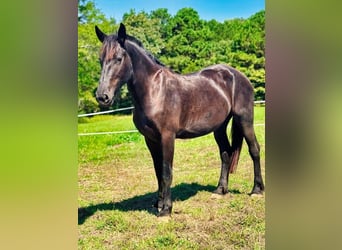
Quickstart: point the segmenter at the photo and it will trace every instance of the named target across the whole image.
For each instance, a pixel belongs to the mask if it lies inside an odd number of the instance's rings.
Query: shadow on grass
[[[146,211],[152,214],[157,214],[157,210],[151,206],[156,200],[156,192],[150,192],[143,195],[139,195],[119,202],[100,203],[100,204],[83,207],[78,209],[78,225],[83,224],[87,218],[93,215],[96,211],[100,210],[109,210],[132,211]],[[206,186],[195,183],[188,184],[186,183],[182,183],[177,185],[171,189],[173,201],[182,201],[186,200],[195,195],[200,191],[204,191],[213,192],[216,187],[211,185],[206,185]],[[235,193],[239,191],[233,190],[231,192]]]

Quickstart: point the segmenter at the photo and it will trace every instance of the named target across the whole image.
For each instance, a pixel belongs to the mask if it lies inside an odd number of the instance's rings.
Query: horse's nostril
[[[98,95],[97,100],[104,103],[107,103],[111,100],[109,100],[109,96],[106,94],[104,94],[99,96]]]

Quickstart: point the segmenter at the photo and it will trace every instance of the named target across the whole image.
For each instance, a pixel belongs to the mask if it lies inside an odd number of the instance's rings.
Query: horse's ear
[[[104,39],[108,36],[104,33],[95,25],[95,31],[97,36],[99,40],[103,43]]]
[[[127,37],[125,25],[124,27],[124,24],[120,23],[120,26],[118,32],[118,41],[121,46],[124,47],[124,43]]]

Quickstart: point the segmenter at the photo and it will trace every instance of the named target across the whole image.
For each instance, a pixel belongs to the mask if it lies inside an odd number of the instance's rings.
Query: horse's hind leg
[[[240,117],[240,123],[242,128],[243,134],[247,143],[249,149],[249,153],[253,161],[254,169],[254,185],[251,194],[261,194],[264,190],[264,185],[261,173],[260,160],[260,147],[257,141],[253,125],[253,119],[250,117]]]
[[[227,135],[226,130],[229,119],[228,117],[227,119],[224,124],[223,124],[215,131],[214,132],[214,136],[219,148],[221,160],[221,172],[220,177],[217,188],[214,192],[214,193],[219,194],[224,194],[228,193],[228,183],[229,171],[229,167],[231,152],[231,148]]]

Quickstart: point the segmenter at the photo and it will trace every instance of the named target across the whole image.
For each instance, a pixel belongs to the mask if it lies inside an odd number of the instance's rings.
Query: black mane
[[[150,52],[145,49],[141,41],[134,37],[129,35],[127,35],[127,40],[128,40],[134,43],[140,47],[144,49],[148,57],[154,61],[156,63],[161,66],[166,67],[166,65],[164,64],[158,59]],[[111,41],[117,41],[118,35],[116,34],[112,34],[114,35],[110,35],[109,37]]]

